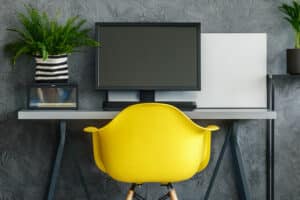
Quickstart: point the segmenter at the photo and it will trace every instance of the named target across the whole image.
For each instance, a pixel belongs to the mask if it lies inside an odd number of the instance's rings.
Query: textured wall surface
[[[273,73],[285,73],[285,49],[291,47],[293,42],[293,35],[287,23],[282,20],[277,8],[281,1],[277,0],[106,0],[14,0],[0,0],[0,49],[8,41],[13,39],[12,34],[8,33],[5,28],[17,25],[15,14],[17,10],[23,10],[23,3],[28,2],[37,7],[54,14],[57,8],[61,10],[61,19],[74,15],[80,15],[88,20],[88,26],[93,27],[94,22],[99,21],[202,21],[203,32],[268,32],[268,72]],[[48,184],[51,160],[54,156],[55,149],[58,139],[56,133],[56,122],[16,121],[16,111],[25,107],[26,97],[26,85],[33,80],[33,60],[25,58],[19,61],[15,70],[11,69],[7,56],[0,50],[1,65],[0,70],[0,200],[39,200],[44,199]],[[300,193],[300,79],[276,79],[276,92],[278,119],[276,123],[276,180],[275,191],[277,200],[290,200],[299,199]],[[68,140],[55,199],[64,200],[88,199],[82,182],[85,181],[90,199],[116,200],[124,198],[128,185],[116,182],[97,170],[92,159],[90,136],[82,134],[81,129],[87,124],[98,124],[98,122],[81,121],[69,123]],[[247,176],[252,194],[255,200],[265,199],[265,121],[252,120],[239,122],[239,141],[244,158]],[[94,54],[94,49],[84,49],[83,53],[77,53],[70,56],[71,81],[79,83],[80,97],[80,109],[100,109],[103,96],[101,92],[94,90]],[[217,121],[223,130],[213,136],[212,157],[208,168],[202,173],[198,174],[190,180],[176,185],[179,196],[182,200],[192,200],[201,199],[206,188],[222,144],[224,140],[225,132],[229,122],[225,121]],[[227,199],[238,199],[235,185],[230,153],[227,151],[210,198],[216,200]],[[142,193],[150,199],[154,199],[164,192],[158,185],[150,184],[140,189]],[[210,121],[201,122],[201,124],[215,123]]]

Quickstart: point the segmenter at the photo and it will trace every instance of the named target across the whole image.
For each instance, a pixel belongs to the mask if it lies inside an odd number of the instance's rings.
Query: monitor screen
[[[97,89],[118,90],[200,90],[200,23],[96,23],[96,29],[97,39],[101,44],[97,51],[96,68]]]

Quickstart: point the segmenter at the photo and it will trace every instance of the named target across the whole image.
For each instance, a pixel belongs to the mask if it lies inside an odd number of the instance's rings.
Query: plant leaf
[[[86,22],[86,19],[80,19],[79,16],[76,16],[68,18],[65,23],[59,25],[58,21],[57,16],[51,19],[46,12],[41,12],[35,8],[29,5],[24,5],[26,9],[26,13],[17,13],[18,18],[22,28],[9,28],[8,30],[16,33],[18,37],[16,40],[7,44],[5,50],[13,55],[11,57],[14,63],[17,58],[22,55],[41,55],[43,59],[47,59],[49,55],[63,54],[67,53],[72,53],[76,49],[83,46],[99,46],[100,44],[89,36],[90,29],[83,27]]]

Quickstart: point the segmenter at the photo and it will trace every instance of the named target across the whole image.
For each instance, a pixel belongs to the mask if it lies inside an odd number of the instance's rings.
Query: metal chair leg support
[[[169,198],[169,193],[168,193],[164,195],[157,200],[165,200]]]
[[[136,188],[137,184],[133,183],[130,188],[127,195],[126,200],[131,200],[135,199],[140,200],[146,200],[146,199],[137,193],[135,191],[135,186]]]
[[[226,135],[225,140],[222,146],[221,151],[220,153],[213,172],[212,177],[210,181],[209,185],[204,197],[204,200],[208,200],[211,190],[213,186],[218,172],[222,161],[227,147],[229,143],[229,140],[231,136],[232,132],[232,126],[230,126],[227,131]]]
[[[237,138],[238,138],[238,134],[236,125],[234,122],[233,127],[233,132],[230,140],[232,153],[233,159],[234,168],[236,176],[236,184],[238,189],[239,195],[239,199],[244,200],[251,200],[251,196],[249,191],[249,187],[247,181],[244,168],[243,165],[242,157],[238,143]]]
[[[66,121],[59,121],[59,131],[60,137],[59,144],[57,149],[56,156],[53,167],[53,170],[51,176],[49,189],[47,197],[47,200],[53,200],[57,181],[59,174],[59,172],[63,155],[64,148],[65,144],[66,136]]]
[[[135,191],[134,196],[134,198],[138,200],[146,200],[146,199],[137,193]]]
[[[170,183],[166,184],[168,185],[161,185],[163,186],[167,186],[168,190],[168,193],[159,198],[159,200],[165,200],[169,198],[171,199],[169,200],[178,200],[178,198],[175,190],[172,184]]]

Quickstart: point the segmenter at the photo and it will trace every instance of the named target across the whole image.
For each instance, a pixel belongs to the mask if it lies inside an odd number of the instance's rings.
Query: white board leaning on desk
[[[156,92],[156,101],[196,101],[198,108],[267,108],[267,88],[266,84],[267,66],[267,35],[264,33],[205,33],[201,35],[201,91],[169,91],[162,91]],[[110,101],[138,101],[137,92],[109,92],[108,97]]]

